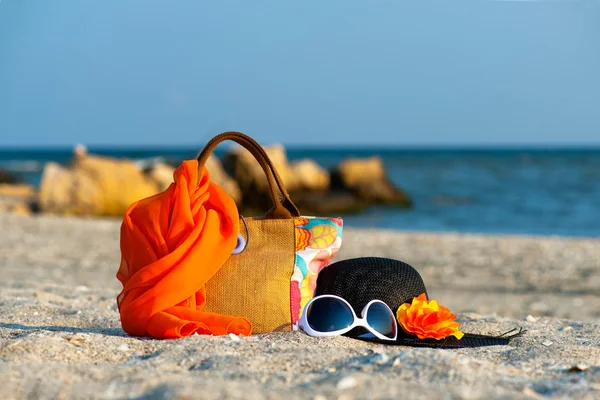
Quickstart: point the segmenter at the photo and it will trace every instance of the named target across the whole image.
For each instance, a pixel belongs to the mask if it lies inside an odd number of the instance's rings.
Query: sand
[[[446,350],[374,345],[344,337],[332,338],[311,338],[300,332],[257,335],[248,338],[195,336],[171,342],[128,337],[121,329],[115,299],[120,287],[115,275],[118,264],[119,221],[0,214],[0,394],[5,399],[40,398],[76,399],[167,398],[319,399],[528,398],[600,398],[600,240],[582,239],[444,234],[345,229],[343,246],[338,259],[362,256],[382,256],[400,259],[414,266],[422,274],[431,296],[455,312],[465,332],[496,334],[519,326],[528,329],[526,336],[513,340],[510,345],[470,349]]]

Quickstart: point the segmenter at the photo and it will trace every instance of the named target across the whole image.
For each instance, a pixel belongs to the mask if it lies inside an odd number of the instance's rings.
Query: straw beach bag
[[[250,152],[262,168],[266,176],[273,207],[262,217],[240,217],[238,246],[222,267],[206,284],[206,301],[203,311],[245,317],[251,322],[253,334],[295,329],[303,307],[314,295],[318,273],[330,263],[341,246],[343,222],[338,218],[301,216],[285,188],[283,182],[264,149],[250,137],[238,132],[225,132],[211,139],[197,158],[200,170],[218,144],[228,140],[236,142]]]

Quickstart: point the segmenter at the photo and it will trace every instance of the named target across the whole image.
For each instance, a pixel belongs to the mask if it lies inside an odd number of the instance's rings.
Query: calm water
[[[383,149],[361,150],[326,150],[290,149],[287,154],[291,160],[310,157],[327,169],[348,156],[362,157],[377,154],[382,157],[393,181],[406,190],[414,199],[415,207],[409,211],[375,207],[360,215],[343,217],[348,226],[392,228],[410,230],[448,231],[484,233],[504,233],[600,237],[600,149],[560,150],[549,151],[525,149],[497,150],[393,150]],[[71,156],[71,149],[59,150],[0,150],[0,167],[17,172],[28,182],[38,185],[44,161],[67,162]],[[195,157],[196,149],[157,149],[153,150],[97,149],[91,148],[91,152],[120,157],[124,156],[144,161],[159,157],[172,162]]]

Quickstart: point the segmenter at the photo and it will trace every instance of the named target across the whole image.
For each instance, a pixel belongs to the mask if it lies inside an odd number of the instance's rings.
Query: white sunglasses
[[[333,336],[342,335],[357,327],[363,327],[376,337],[382,340],[396,341],[398,333],[398,326],[394,314],[387,304],[379,300],[371,300],[363,309],[361,313],[362,318],[358,318],[349,303],[341,297],[333,295],[322,295],[313,298],[306,304],[299,322],[299,327],[310,336]]]

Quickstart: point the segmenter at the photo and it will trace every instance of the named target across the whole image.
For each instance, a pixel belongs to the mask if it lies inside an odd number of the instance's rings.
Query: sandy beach
[[[119,219],[106,220],[0,214],[0,393],[4,399],[42,398],[57,399],[185,398],[212,399],[356,399],[371,398],[518,399],[569,398],[592,399],[600,397],[600,240],[547,237],[465,235],[347,229],[338,259],[366,256],[380,256],[400,259],[414,266],[422,275],[431,297],[455,312],[464,332],[498,334],[519,326],[529,330],[525,336],[514,340],[510,345],[458,350],[427,349],[374,345],[347,338],[311,338],[301,332],[256,335],[248,338],[195,336],[173,342],[128,337],[121,329],[115,298],[121,287],[115,276],[119,261]]]

